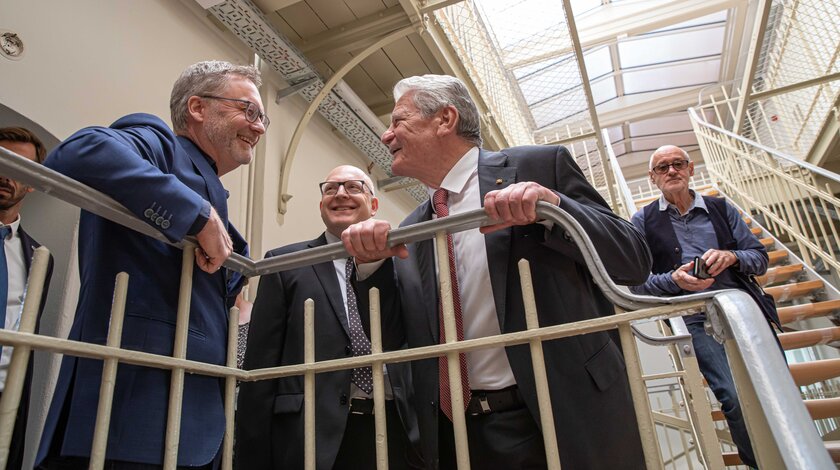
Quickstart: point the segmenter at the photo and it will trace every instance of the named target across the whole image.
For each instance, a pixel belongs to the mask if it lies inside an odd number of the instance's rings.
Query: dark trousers
[[[754,468],[757,466],[750,439],[742,413],[734,382],[728,362],[724,346],[705,333],[703,322],[686,324],[691,335],[699,367],[715,396],[721,404],[721,409],[727,421],[732,438],[738,450],[739,455],[744,463]]]
[[[60,457],[47,457],[44,461],[38,468],[40,470],[87,470],[89,467],[89,458],[85,457],[73,457],[64,456]],[[159,470],[164,467],[159,464],[151,464],[110,460],[106,460],[104,466],[104,470]],[[218,469],[220,464],[220,459],[218,455],[212,463],[198,467],[177,466],[177,470],[211,470]]]
[[[502,470],[517,469],[545,469],[547,465],[542,433],[525,405],[521,407],[506,411],[474,416],[467,416],[466,421],[471,468],[479,469],[498,469]],[[457,469],[456,463],[453,424],[440,410],[438,417],[439,429],[438,440],[440,469]]]
[[[354,414],[349,414],[342,442],[337,455],[333,470],[342,470],[371,469],[376,468],[375,417],[371,414]],[[420,468],[419,457],[410,443],[399,416],[393,400],[388,400],[385,405],[386,415],[388,454],[389,469],[399,470],[416,468]]]

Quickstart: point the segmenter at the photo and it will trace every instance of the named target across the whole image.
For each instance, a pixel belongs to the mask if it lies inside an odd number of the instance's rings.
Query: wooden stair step
[[[812,293],[820,289],[824,288],[824,282],[821,280],[810,280],[812,281],[807,281],[781,285],[766,288],[765,292],[773,296],[776,302],[779,303],[795,298],[803,297]]]
[[[840,398],[827,398],[825,399],[813,399],[805,400],[804,402],[812,419],[823,419],[836,417],[840,416]]]
[[[751,219],[750,217],[742,217],[742,219],[748,226],[751,225],[752,220]]]
[[[830,327],[803,331],[782,333],[777,335],[782,345],[783,349],[788,350],[817,345],[818,344],[826,344],[840,339],[840,327]]]
[[[801,273],[804,268],[802,264],[794,264],[790,265],[784,265],[775,267],[768,269],[764,275],[756,277],[756,280],[763,286],[785,282]]]
[[[768,252],[769,262],[770,265],[775,265],[787,260],[789,255],[787,251],[783,250],[776,250]]]
[[[832,313],[840,308],[840,300],[828,300],[830,301],[817,302],[778,308],[778,313],[782,324],[790,323],[804,319],[814,317],[824,316]]]
[[[793,364],[789,365],[790,372],[797,386],[803,386],[827,380],[836,377],[840,377],[840,359],[827,359]]]
[[[833,462],[838,463],[840,462],[840,441],[824,441],[826,449],[831,457]]]
[[[744,465],[738,453],[736,452],[722,452],[723,462],[725,466],[735,466]]]
[[[766,249],[774,247],[775,241],[772,237],[766,237],[764,238],[759,239],[759,241]]]
[[[757,236],[761,234],[762,233],[762,229],[759,227],[753,227],[750,229],[753,234]]]

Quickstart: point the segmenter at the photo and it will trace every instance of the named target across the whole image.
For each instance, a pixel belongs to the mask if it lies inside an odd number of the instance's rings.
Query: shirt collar
[[[327,243],[335,243],[340,241],[340,238],[325,230],[325,235]]]
[[[479,147],[473,147],[467,151],[449,171],[441,183],[440,188],[445,189],[451,193],[460,194],[464,191],[470,178],[477,170],[479,151]],[[431,200],[436,189],[427,187],[427,191]]]
[[[21,220],[21,218],[19,214],[15,221],[7,226],[11,228],[11,236],[13,237],[17,234]],[[0,227],[3,227],[7,225],[5,225],[1,223],[0,222]]]
[[[698,208],[708,213],[708,209],[704,200],[702,196],[697,194],[695,191],[690,189],[689,190],[693,197],[693,203],[688,209],[686,213],[691,212],[693,209]],[[672,207],[676,210],[676,206],[668,202],[663,193],[659,198],[659,211],[666,211],[668,207]]]

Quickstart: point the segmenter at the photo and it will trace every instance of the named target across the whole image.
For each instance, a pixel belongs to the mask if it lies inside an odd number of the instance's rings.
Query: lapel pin
[[[497,180],[496,178],[496,185],[500,185],[503,184],[503,180],[502,178],[498,178]]]

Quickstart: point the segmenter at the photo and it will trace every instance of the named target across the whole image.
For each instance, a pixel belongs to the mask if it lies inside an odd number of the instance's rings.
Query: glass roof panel
[[[719,56],[712,59],[657,67],[635,71],[623,71],[624,92],[628,94],[645,92],[711,83],[718,80],[720,65]]]
[[[602,47],[589,51],[584,54],[584,60],[589,78],[591,80],[613,71],[610,51],[608,47]]]
[[[593,10],[601,6],[602,4],[601,0],[571,0],[572,12],[576,17],[582,14]],[[558,1],[557,3],[562,3]]]
[[[703,57],[720,54],[722,50],[724,34],[724,26],[708,29],[703,29],[649,37],[642,37],[618,43],[618,48],[621,67],[626,68],[657,63],[682,60],[698,57]]]
[[[616,85],[614,77],[610,76],[600,80],[592,82],[590,86],[593,96],[593,100],[596,105],[617,97]]]
[[[695,26],[717,23],[724,23],[727,19],[727,11],[723,9],[722,11],[701,17],[692,19],[684,22],[672,25],[671,25],[651,32],[661,32],[682,29]]]

